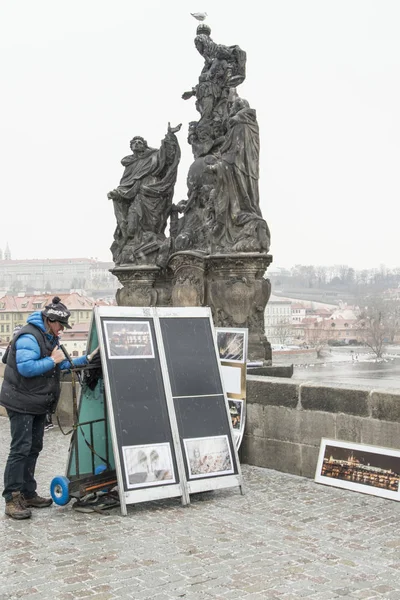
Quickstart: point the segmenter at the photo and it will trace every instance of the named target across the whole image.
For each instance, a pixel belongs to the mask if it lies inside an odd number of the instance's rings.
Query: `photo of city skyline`
[[[400,451],[379,448],[374,452],[373,447],[343,442],[334,442],[334,440],[322,440],[316,475],[317,482],[343,487],[357,491],[364,491],[363,486],[376,489],[373,493],[395,499],[399,491],[400,475]]]
[[[392,470],[400,473],[400,457],[393,456],[384,454],[380,454],[363,450],[359,450],[354,447],[352,447],[351,453],[355,460],[359,461],[360,464],[369,465],[386,470]],[[326,445],[324,458],[328,458],[332,455],[334,459],[341,460],[346,460],[349,456],[349,449],[331,445]]]

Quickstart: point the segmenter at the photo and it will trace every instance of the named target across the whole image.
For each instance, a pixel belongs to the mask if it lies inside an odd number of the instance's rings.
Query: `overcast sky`
[[[92,257],[111,261],[110,247],[116,222],[107,192],[117,186],[122,175],[121,158],[129,153],[129,141],[133,135],[143,135],[151,146],[158,147],[169,122],[184,124],[178,136],[182,151],[174,202],[186,197],[186,174],[193,157],[186,140],[188,122],[198,118],[193,99],[183,102],[180,94],[196,84],[203,62],[193,43],[197,24],[189,11],[207,11],[214,41],[228,45],[239,44],[247,53],[247,79],[237,90],[257,110],[261,139],[260,180],[261,209],[271,229],[274,266],[290,266],[296,264],[347,264],[356,268],[399,265],[400,145],[400,1],[394,0],[252,0],[240,1],[142,0],[0,0],[0,156],[2,209],[0,215],[0,249],[9,243],[13,258]]]

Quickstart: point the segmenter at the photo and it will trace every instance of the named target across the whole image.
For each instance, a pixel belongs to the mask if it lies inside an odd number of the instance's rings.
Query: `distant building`
[[[37,310],[41,310],[52,301],[53,294],[46,294],[28,295],[21,293],[17,295],[6,295],[0,298],[0,345],[9,342],[16,326],[26,324],[27,317],[33,312]],[[89,324],[91,320],[93,307],[96,304],[94,300],[78,293],[66,294],[59,293],[58,295],[63,303],[67,306],[71,313],[69,322],[72,326],[76,325]]]
[[[305,344],[306,343],[312,346],[317,342],[322,342],[334,344],[339,343],[343,344],[356,343],[359,335],[358,326],[356,320],[335,319],[331,318],[325,319],[318,317],[307,317],[299,326],[303,331]]]
[[[77,323],[70,329],[65,329],[62,334],[61,339],[62,344],[72,358],[80,356],[86,354],[88,334],[89,332],[90,322],[83,322],[81,323]]]
[[[291,323],[294,324],[298,324],[302,322],[306,315],[306,309],[304,305],[300,303],[295,303],[291,304]]]
[[[291,343],[291,301],[286,299],[282,299],[278,297],[271,295],[270,299],[267,304],[264,315],[265,333],[268,340],[272,345],[279,344],[286,344]]]
[[[98,289],[117,288],[118,280],[108,271],[115,266],[113,262],[103,262],[93,259],[84,258],[11,260],[8,244],[4,254],[4,259],[0,259],[0,289],[11,291],[32,291],[48,292],[55,290],[59,292],[80,288],[89,290]]]

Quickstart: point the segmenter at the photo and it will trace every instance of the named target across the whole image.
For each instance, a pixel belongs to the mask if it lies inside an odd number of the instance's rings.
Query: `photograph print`
[[[233,430],[240,430],[242,425],[243,404],[243,400],[236,400],[228,399],[229,409],[232,425]]]
[[[315,477],[315,481],[325,484],[397,500],[400,499],[399,487],[400,479],[400,451],[391,449],[332,440],[322,439]]]
[[[232,456],[227,435],[197,438],[184,439],[184,444],[189,474],[189,479],[200,478],[225,475],[234,473]]]
[[[150,323],[146,321],[104,321],[105,334],[108,356],[111,359],[154,358],[154,349],[150,326]]]
[[[175,483],[175,477],[170,445],[169,443],[162,443],[160,444],[151,444],[136,446],[123,446],[122,449],[127,486],[130,489]]]
[[[236,448],[239,449],[243,438],[245,425],[246,411],[246,405],[244,400],[235,400],[228,398],[228,403],[233,432],[233,438]]]
[[[217,328],[216,331],[219,356],[221,361],[232,362],[245,363],[247,359],[247,330],[245,329]]]

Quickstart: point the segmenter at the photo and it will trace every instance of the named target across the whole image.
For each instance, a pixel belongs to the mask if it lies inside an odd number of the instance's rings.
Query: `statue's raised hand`
[[[191,91],[187,91],[182,94],[182,99],[186,100],[194,96],[196,92],[195,91],[193,88]]]
[[[180,124],[175,127],[171,127],[170,123],[168,123],[168,133],[174,134],[175,133],[179,132],[182,126],[182,124]]]
[[[116,200],[118,197],[118,192],[117,194],[116,190],[112,190],[107,194],[107,198],[110,200]]]

